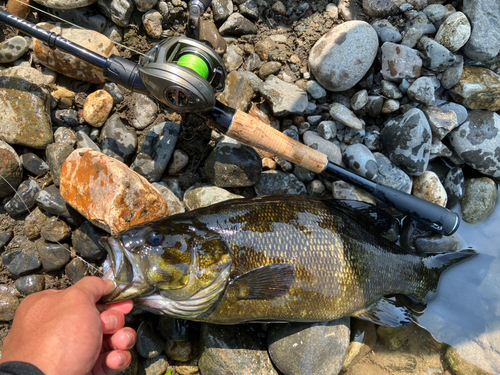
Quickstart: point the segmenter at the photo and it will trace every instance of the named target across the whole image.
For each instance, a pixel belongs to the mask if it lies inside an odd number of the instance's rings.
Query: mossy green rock
[[[480,178],[472,178],[465,181],[465,194],[461,202],[461,209],[462,219],[466,222],[472,224],[476,224],[481,222],[489,216],[493,210],[497,199],[497,186],[493,179],[485,177]]]
[[[377,337],[388,349],[393,350],[397,350],[407,342],[411,337],[415,331],[414,323],[406,326],[396,328],[381,326],[377,327]]]
[[[449,371],[454,375],[491,375],[490,373],[479,368],[475,366],[471,363],[461,358],[458,353],[457,350],[452,347],[448,346],[444,352],[443,357],[443,361],[447,366]]]

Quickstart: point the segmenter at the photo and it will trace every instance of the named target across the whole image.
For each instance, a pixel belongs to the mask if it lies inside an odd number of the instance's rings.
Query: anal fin
[[[413,322],[413,317],[411,311],[405,306],[394,300],[390,299],[384,297],[384,298],[352,316],[365,320],[370,321],[376,324],[395,328],[407,325]]]

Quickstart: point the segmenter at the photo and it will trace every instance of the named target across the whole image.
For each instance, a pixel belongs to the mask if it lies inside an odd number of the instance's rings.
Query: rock
[[[0,292],[0,321],[9,321],[13,320],[16,311],[19,304],[19,299],[14,296],[10,293],[6,292]]]
[[[224,374],[228,373],[243,374],[278,375],[272,364],[266,349],[265,335],[256,331],[255,327],[251,325],[224,326],[216,325],[202,324],[201,328],[199,368],[203,374]]]
[[[443,185],[447,193],[448,199],[447,207],[450,208],[452,207],[462,199],[465,193],[465,178],[462,169],[457,167],[450,169],[443,182]]]
[[[433,71],[438,72],[442,72],[452,66],[455,62],[455,55],[442,45],[432,39],[426,37],[422,37],[419,41],[417,46],[418,50],[422,52],[423,56],[423,66]]]
[[[66,160],[61,171],[61,193],[65,200],[86,217],[90,222],[112,234],[117,233],[134,225],[168,215],[168,207],[161,195],[145,178],[132,171],[124,164],[103,154],[87,149],[77,149]]]
[[[36,202],[36,198],[41,189],[34,180],[25,180],[20,184],[16,194],[10,201],[6,203],[4,207],[8,214],[12,216],[18,215],[24,213],[28,211],[35,206]]]
[[[463,105],[469,109],[483,109],[492,111],[496,111],[500,110],[500,76],[488,69],[480,67],[464,66],[462,75],[457,85],[451,88],[448,92],[455,101]]]
[[[129,25],[130,19],[135,8],[133,0],[98,0],[97,3],[99,7],[106,17],[110,19],[116,24],[121,27],[126,27]]]
[[[162,26],[163,18],[160,12],[152,9],[143,14],[142,19],[143,25],[147,33],[151,38],[158,39],[161,37],[163,30]]]
[[[79,8],[67,10],[61,10],[54,8],[50,8],[49,11],[52,14],[60,18],[84,28],[87,29],[93,30],[100,33],[104,31],[107,22],[106,17],[99,13],[97,9],[93,6],[88,6]]]
[[[123,94],[117,84],[116,84],[112,82],[108,82],[104,84],[103,89],[107,91],[112,97],[115,105],[122,102],[124,98]]]
[[[310,96],[314,99],[319,99],[324,98],[327,94],[326,90],[316,81],[312,80],[313,81],[308,81],[307,84],[306,90]]]
[[[439,28],[439,29],[435,37],[436,42],[444,46],[452,52],[456,52],[467,43],[471,35],[471,26],[465,14],[461,12],[455,12],[446,18]]]
[[[216,0],[212,2],[211,7],[213,14],[213,18],[215,23],[220,24],[227,20],[229,16],[233,13],[233,4],[232,0]]]
[[[439,24],[446,18],[448,11],[446,7],[446,6],[439,4],[431,4],[423,9],[424,14],[425,14],[430,21],[435,24]]]
[[[459,251],[462,247],[462,242],[455,235],[447,236],[440,235],[424,227],[413,219],[407,220],[405,219],[402,231],[401,230],[400,240],[401,246],[413,252],[424,254],[434,254],[437,252],[452,252]]]
[[[318,125],[317,132],[323,139],[329,140],[335,138],[337,130],[337,126],[335,122],[333,121],[323,121]]]
[[[218,96],[218,100],[229,107],[244,111],[248,109],[251,103],[251,99],[255,96],[252,82],[236,71],[231,71],[226,78],[226,85],[223,92]]]
[[[353,95],[350,101],[351,107],[354,111],[360,110],[362,108],[368,103],[368,94],[367,90],[362,90],[360,91],[359,91]]]
[[[366,14],[372,17],[384,18],[390,15],[395,15],[401,10],[398,8],[404,4],[408,4],[413,7],[420,9],[424,8],[427,4],[427,1],[417,0],[387,0],[389,1],[381,0],[363,0],[363,9]]]
[[[452,375],[489,375],[490,373],[484,370],[465,360],[459,355],[457,350],[450,346],[446,346],[444,353],[442,356],[443,360]]]
[[[28,295],[34,293],[39,292],[43,290],[45,286],[45,279],[43,275],[30,275],[28,276],[23,276],[16,280],[15,285],[17,290],[24,295]]]
[[[137,136],[135,132],[124,125],[120,118],[119,114],[113,114],[106,122],[101,132],[101,142],[102,152],[106,155],[114,158],[119,161],[124,162],[130,158],[135,153],[137,146]]]
[[[362,121],[357,118],[355,114],[342,104],[338,103],[332,103],[329,112],[333,119],[337,120],[337,121],[346,126],[356,130],[361,130],[364,125]]]
[[[148,181],[153,182],[159,181],[167,167],[173,152],[180,133],[180,128],[179,124],[171,122],[163,122],[151,128],[146,135],[144,142],[130,168],[134,171],[145,177]]]
[[[104,35],[109,39],[115,44],[122,43],[124,38],[124,33],[123,28],[113,23],[108,23],[102,33]]]
[[[434,92],[434,86],[430,77],[420,77],[408,88],[407,93],[408,97],[412,100],[416,102],[428,105],[430,105],[435,101]]]
[[[242,15],[251,19],[255,19],[259,18],[259,11],[257,2],[254,0],[248,0],[239,5],[239,11]]]
[[[219,55],[223,55],[226,51],[227,47],[227,44],[225,40],[220,34],[216,26],[213,22],[206,20],[201,20],[200,29],[200,41],[208,41]]]
[[[423,174],[415,178],[413,182],[413,189],[412,194],[420,198],[431,202],[446,208],[447,200],[447,196],[446,192],[437,175],[433,172],[429,171],[425,171]]]
[[[311,72],[319,83],[326,89],[334,92],[347,90],[352,87],[361,80],[371,66],[376,56],[378,48],[378,39],[377,34],[373,27],[367,23],[362,21],[348,21],[333,28],[318,40],[312,48],[310,52],[308,61],[311,68]]]
[[[11,195],[15,193],[15,189],[20,186],[22,179],[22,173],[23,171],[21,161],[15,150],[7,143],[0,140],[0,176],[3,178],[0,178],[0,199]]]
[[[165,346],[164,351],[170,359],[181,362],[186,362],[192,359],[197,356],[197,343],[192,341],[172,341],[168,340]],[[198,371],[197,365],[195,370]]]
[[[25,38],[19,36],[15,36],[1,43],[0,44],[0,63],[9,63],[15,61],[25,54],[28,49],[28,44]]]
[[[500,51],[500,2],[493,0],[464,0],[462,10],[469,19],[472,26],[472,31],[470,39],[464,48],[464,53],[470,58],[477,61],[486,61],[491,59],[498,55]]]
[[[167,203],[170,216],[172,215],[185,212],[184,204],[182,202],[176,195],[172,190],[170,190],[167,184],[162,182],[154,182],[153,185],[161,194]]]
[[[463,73],[464,61],[462,55],[455,55],[455,62],[447,69],[443,72],[441,80],[441,84],[444,89],[450,89],[454,86],[458,84]]]
[[[149,358],[144,360],[140,362],[137,374],[140,375],[161,375],[166,374],[169,367],[168,358],[163,353],[158,356],[153,358]]]
[[[343,157],[346,164],[354,171],[358,174],[366,178],[371,180],[375,180],[377,176],[378,170],[378,166],[375,158],[371,151],[364,145],[360,144],[355,144],[349,146],[345,149]]]
[[[135,347],[139,355],[145,358],[152,358],[156,357],[161,354],[165,345],[165,340],[159,335],[158,330],[154,328],[152,323],[148,321],[143,321],[139,326],[137,330],[137,341]]]
[[[342,156],[340,148],[332,142],[328,141],[323,138],[317,133],[313,131],[308,131],[304,133],[303,138],[305,144],[310,147],[321,152],[327,156],[329,161],[336,164],[340,165]]]
[[[259,180],[262,164],[261,159],[256,151],[251,147],[243,144],[228,137],[225,137],[218,142],[216,146],[207,158],[203,167],[202,174],[215,185],[223,188],[252,186]]]
[[[51,185],[39,192],[36,199],[37,205],[44,210],[52,214],[64,217],[70,224],[77,225],[81,224],[81,216],[70,206],[66,203],[61,195],[60,191],[55,185]]]
[[[99,147],[96,144],[85,132],[80,130],[76,134],[77,144],[77,148],[89,148],[99,152],[101,151]]]
[[[83,117],[88,124],[94,127],[99,127],[103,126],[107,119],[113,107],[114,103],[113,97],[105,90],[98,90],[89,95],[85,101],[83,111]]]
[[[221,202],[232,199],[243,198],[243,196],[231,193],[224,189],[218,187],[212,186],[206,186],[202,187],[191,187],[185,192],[183,200],[188,210],[193,210],[199,208],[205,207]]]
[[[339,181],[332,182],[332,195],[334,199],[342,199],[355,200],[365,202],[373,205],[377,205],[374,197],[365,191],[354,186],[344,181]]]
[[[64,9],[70,9],[79,8],[87,6],[96,2],[96,0],[35,0],[36,3],[40,4],[49,8]]]
[[[56,242],[62,241],[68,238],[71,234],[71,227],[63,221],[58,219],[57,217],[51,217],[46,220],[41,228],[40,235],[46,240],[50,242]]]
[[[400,108],[400,104],[399,101],[393,99],[389,99],[385,101],[383,106],[381,112],[385,114],[396,112]]]
[[[381,85],[382,94],[386,97],[392,99],[400,99],[404,96],[403,95],[396,84],[392,82],[384,80],[382,80]]]
[[[268,100],[271,105],[274,116],[286,116],[292,114],[303,114],[306,109],[308,104],[307,93],[294,84],[287,83],[275,77],[270,77],[258,88],[263,97]]]
[[[494,209],[497,198],[497,191],[498,191],[496,183],[492,179],[486,177],[465,179],[465,194],[461,202],[461,209],[462,219],[469,224],[477,224],[485,220],[491,213]]]
[[[78,127],[80,124],[80,114],[76,111],[72,109],[65,110],[57,110],[52,113],[52,121],[57,125],[63,127],[67,127],[69,126],[74,127]]]
[[[237,46],[233,44],[232,44],[230,45],[229,45],[226,52],[223,57],[224,64],[225,64],[228,71],[231,72],[237,70],[243,63],[243,51]]]
[[[445,112],[438,108],[439,107],[429,106],[422,109],[428,120],[432,131],[433,136],[441,140],[451,131],[457,127],[458,127],[458,121],[456,113],[452,111]]]
[[[454,150],[468,165],[486,175],[491,176],[496,178],[500,177],[500,161],[497,156],[500,151],[500,115],[489,111],[472,111],[465,122],[449,134],[448,137],[451,146]]]
[[[145,95],[137,93],[134,93],[132,98],[133,104],[131,111],[131,125],[138,130],[142,130],[152,124],[156,118],[157,112],[157,104],[149,97]]]
[[[398,349],[402,347],[411,337],[416,331],[416,327],[413,323],[405,326],[394,328],[390,327],[380,326],[377,329],[377,337],[388,349],[393,351]]]
[[[401,43],[401,45],[407,46],[407,47],[411,48],[415,47],[419,39],[424,35],[424,31],[422,28],[417,27],[413,27],[406,29],[405,32],[404,31],[403,36]]]
[[[269,355],[277,368],[285,374],[302,374],[305,368],[310,374],[338,374],[346,356],[350,338],[350,318],[344,318],[339,320],[317,323],[300,323],[274,324],[270,326],[267,338]]]
[[[459,125],[463,123],[467,120],[468,114],[468,113],[467,109],[463,106],[453,102],[437,101],[432,104],[436,106],[444,112],[453,111],[457,116],[457,120]]]
[[[53,98],[57,99],[58,103],[58,107],[62,109],[66,109],[70,108],[73,104],[73,101],[75,97],[75,93],[62,87],[58,87],[56,91],[52,92],[51,94]]]
[[[32,240],[40,236],[41,229],[47,220],[48,220],[49,216],[42,211],[38,206],[26,217],[24,224],[24,234],[28,239]]]
[[[31,9],[29,6],[29,0],[8,0],[6,8],[7,12],[15,16],[25,19],[27,18]]]
[[[272,10],[276,13],[281,15],[284,16],[286,15],[287,10],[283,3],[282,2],[278,0],[277,2],[272,5]],[[338,15],[338,7],[337,9],[337,17]]]
[[[24,169],[36,176],[40,176],[48,172],[49,168],[48,164],[35,154],[31,153],[27,153],[20,156],[20,159]]]
[[[75,258],[65,266],[65,273],[68,278],[73,285],[84,277],[88,276],[90,274],[88,266],[81,258]]]
[[[7,231],[5,232],[0,232],[0,254],[4,252],[5,247],[10,241],[13,237],[13,232],[11,231]]]
[[[242,15],[238,13],[232,13],[222,25],[219,29],[220,34],[224,36],[238,36],[252,34],[257,34],[258,30],[255,24],[247,19]]]
[[[53,143],[48,145],[46,149],[46,154],[47,162],[49,166],[54,183],[58,187],[60,183],[60,178],[61,168],[64,162],[69,155],[73,152],[74,148],[68,144],[62,143]]]
[[[430,149],[430,160],[432,160],[436,158],[449,158],[453,156],[453,154],[447,146],[436,137],[433,137]]]
[[[371,126],[367,126],[365,132],[364,144],[368,147],[369,150],[374,151],[378,151],[382,148],[381,139],[380,129],[377,125],[373,125]]]
[[[317,180],[313,180],[310,184],[307,185],[307,189],[309,196],[320,198],[324,196],[326,189],[325,185],[321,181]]]
[[[369,95],[368,100],[365,106],[361,110],[356,111],[356,115],[362,117],[366,116],[374,118],[378,118],[381,114],[384,102],[384,97],[377,95]],[[360,128],[356,130],[361,130]]]
[[[281,69],[281,63],[277,61],[269,61],[271,62],[266,62],[261,65],[259,69],[259,73],[258,74],[261,79],[264,80],[271,75],[274,75],[278,73]]]
[[[293,173],[300,181],[305,182],[309,182],[313,180],[315,178],[316,174],[313,172],[309,170],[298,165],[294,165],[293,172]]]
[[[398,29],[391,24],[388,20],[384,19],[375,19],[371,24],[377,33],[381,43],[390,42],[394,43],[398,43],[402,40],[402,36]]]
[[[346,358],[342,366],[342,370],[345,370],[358,361],[365,355],[370,352],[371,352],[376,343],[377,337],[376,330],[376,326],[372,323],[365,320],[357,319],[351,319],[351,335],[352,339],[349,345]]]
[[[61,127],[56,130],[54,134],[55,142],[59,144],[66,144],[72,147],[74,147],[76,143],[76,134],[73,130],[63,127]]]
[[[72,246],[76,251],[79,254],[83,257],[92,261],[102,260],[107,253],[99,241],[106,233],[99,229],[94,227],[86,220],[82,225],[75,230],[72,235]]]
[[[427,120],[424,114],[421,110],[414,108],[402,115],[388,121],[382,131],[382,141],[386,153],[393,162],[409,175],[415,176],[419,176],[426,170],[429,160],[429,151],[431,143],[431,129]]]
[[[157,3],[157,0],[133,0],[135,1],[136,9],[140,12],[146,12],[155,7]]]
[[[382,67],[381,72],[384,79],[390,81],[395,81],[399,82],[404,79],[410,79],[417,78],[421,75],[422,59],[418,56],[418,52],[414,49],[394,43],[387,42],[382,45],[382,59],[381,57]]]
[[[47,91],[41,86],[46,84],[42,74],[32,68],[14,67],[0,72],[0,118],[2,118],[0,125],[0,139],[10,144],[25,146],[40,149],[45,149],[47,145],[53,142],[53,135],[49,112],[50,96]]]
[[[37,39],[33,39],[33,49],[40,63],[53,70],[61,74],[80,80],[96,84],[104,83],[106,80],[103,75],[102,69],[84,61],[59,49],[53,49],[46,45],[41,41]],[[94,31],[74,28],[63,28],[57,25],[46,23],[39,23],[38,26],[50,32],[56,33],[76,44],[86,48],[98,54],[107,58],[113,55],[120,55],[113,43],[103,35]]]
[[[304,195],[308,192],[305,186],[295,175],[276,170],[262,171],[258,181],[254,186],[256,194],[259,196],[266,195]]]
[[[3,264],[9,272],[15,276],[24,276],[35,272],[39,270],[41,266],[41,262],[36,255],[33,248],[28,248],[22,247],[6,252],[2,256],[2,260]]]

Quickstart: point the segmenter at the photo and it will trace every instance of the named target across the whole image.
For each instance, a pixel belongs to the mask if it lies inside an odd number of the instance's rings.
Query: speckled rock
[[[25,38],[19,36],[15,36],[1,43],[0,44],[0,63],[9,63],[15,61],[21,57],[28,49],[28,44]]]
[[[114,103],[113,97],[105,90],[98,90],[89,95],[85,101],[83,111],[83,117],[88,124],[94,127],[99,127],[103,126],[107,119],[113,107]]]
[[[317,133],[313,131],[306,131],[303,136],[303,140],[306,145],[321,152],[327,156],[329,161],[340,165],[342,157],[340,148],[334,143],[326,140]]]
[[[71,234],[71,228],[65,221],[61,220],[56,217],[52,217],[45,221],[41,229],[40,233],[43,238],[48,241],[58,243],[56,242],[62,241],[68,238]]]
[[[461,168],[455,167],[450,170],[443,181],[443,185],[447,193],[448,199],[447,207],[449,208],[454,206],[458,202],[462,199],[465,193],[465,179],[464,174]]]
[[[279,116],[284,116],[292,114],[303,114],[306,109],[308,104],[307,93],[296,85],[285,82],[273,76],[266,80],[259,88],[260,93],[270,102],[274,115]]]
[[[496,178],[500,177],[500,161],[498,157],[500,150],[500,115],[489,111],[472,111],[464,123],[450,133],[448,137],[451,146],[460,157],[469,165],[473,168],[485,174]]]
[[[36,207],[26,218],[24,222],[24,229],[23,233],[28,239],[32,240],[40,236],[41,229],[51,214],[47,214],[38,207]]]
[[[132,171],[124,164],[114,159],[92,150],[86,149],[77,149],[66,160],[61,171],[61,193],[65,200],[95,225],[113,234],[129,228],[130,226],[168,215],[168,207],[161,195],[145,178]]]
[[[8,292],[0,292],[0,321],[10,321],[13,319],[18,306],[19,306],[19,299]]]
[[[57,72],[70,77],[92,83],[99,84],[106,82],[101,69],[76,57],[66,53],[58,49],[52,49],[37,39],[33,39],[33,49],[37,57],[42,64]],[[62,28],[59,26],[48,23],[39,23],[38,26],[50,32],[54,32],[75,43],[101,55],[107,58],[113,55],[119,56],[119,52],[111,41],[102,34],[89,30],[84,30],[73,28]]]
[[[404,4],[408,4],[420,10],[424,8],[428,4],[427,0],[363,0],[363,9],[366,14],[372,17],[384,18],[390,15],[396,14],[400,11],[400,7]]]
[[[365,191],[350,184],[344,181],[336,181],[332,183],[332,195],[334,199],[344,199],[355,200],[365,202],[373,205],[377,205],[376,204],[375,198],[370,194]]]
[[[415,178],[413,182],[413,189],[412,194],[420,198],[431,202],[446,208],[447,200],[447,196],[446,192],[437,175],[433,172],[429,171],[425,171],[423,174]]]
[[[408,97],[413,101],[427,105],[429,105],[433,103],[435,99],[434,92],[434,87],[431,77],[420,77],[408,88],[407,93]]]
[[[333,119],[350,128],[357,130],[361,130],[364,125],[362,121],[349,109],[345,106],[339,103],[332,103],[329,112]]]
[[[343,91],[352,87],[362,79],[374,61],[378,48],[378,40],[377,33],[371,25],[362,21],[349,21],[332,28],[330,31],[320,38],[312,48],[309,55],[309,63],[312,73],[318,82],[326,89],[332,91]]]
[[[452,52],[456,52],[467,43],[471,35],[471,24],[463,12],[455,12],[446,18],[439,28],[435,37],[436,41],[447,48]]]
[[[104,15],[110,19],[116,24],[121,27],[126,27],[128,26],[133,12],[135,8],[135,4],[133,0],[98,0],[97,3]]]
[[[251,103],[251,100],[254,96],[254,89],[251,81],[236,71],[231,71],[226,78],[226,85],[223,92],[218,96],[218,100],[232,108],[234,108],[245,112],[249,107]]]
[[[346,164],[353,170],[358,174],[362,176],[371,180],[375,180],[377,176],[378,170],[378,166],[375,158],[371,151],[363,144],[355,144],[349,146],[345,149],[343,157]]]
[[[450,52],[447,48],[430,38],[423,36],[419,41],[417,45],[418,50],[422,52],[423,58],[423,66],[433,71],[438,72],[442,72],[444,71],[453,65],[456,59],[454,54]]]
[[[169,367],[168,359],[165,354],[160,354],[159,356],[152,358],[143,359],[145,360],[139,362],[139,367],[137,373],[139,375],[162,375],[166,373]]]
[[[188,210],[193,210],[199,208],[205,207],[220,202],[228,200],[233,199],[243,198],[243,196],[231,193],[225,189],[213,186],[206,186],[202,187],[191,187],[185,192],[183,200]]]
[[[70,9],[79,8],[87,6],[96,2],[96,0],[34,0],[35,2],[45,6],[49,8],[64,9]]]
[[[295,175],[276,170],[262,171],[258,181],[254,186],[256,192],[258,196],[267,195],[303,195],[307,194],[307,190],[303,182],[298,179]]]
[[[459,125],[463,123],[467,120],[468,114],[468,113],[467,109],[463,106],[459,104],[453,102],[449,102],[438,100],[432,104],[436,106],[444,112],[453,111],[457,116],[457,120]]]
[[[445,112],[438,108],[439,107],[429,106],[422,109],[428,120],[434,137],[436,137],[441,141],[447,134],[458,126],[458,121],[456,113],[452,111]]]
[[[238,36],[250,34],[257,34],[258,30],[256,25],[242,15],[238,13],[232,13],[218,30],[222,36]]]
[[[462,75],[457,85],[451,88],[448,92],[455,101],[463,105],[469,109],[483,109],[492,111],[496,111],[500,110],[500,76],[487,68],[468,66],[464,66]]]
[[[486,177],[479,178],[465,179],[465,194],[461,202],[461,209],[462,219],[466,222],[472,224],[478,224],[487,218],[494,209],[497,198],[498,190],[497,185],[494,180]]]
[[[3,178],[0,179],[0,199],[11,195],[16,192],[11,189],[16,189],[21,184],[23,171],[21,161],[15,150],[7,143],[1,140],[0,141],[0,174]]]
[[[138,93],[134,93],[132,99],[134,104],[133,105],[131,116],[131,125],[135,128],[139,130],[144,129],[153,123],[156,118],[157,112],[157,104],[148,96]]]
[[[382,45],[382,67],[381,72],[384,79],[391,81],[399,81],[406,79],[418,78],[421,74],[422,60],[418,55],[417,50],[398,44],[387,42]]]

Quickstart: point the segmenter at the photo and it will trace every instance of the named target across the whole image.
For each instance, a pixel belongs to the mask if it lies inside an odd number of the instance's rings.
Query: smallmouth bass
[[[395,219],[379,208],[362,202],[343,200],[324,200],[295,196],[281,197],[270,196],[257,198],[232,200],[136,226],[113,237],[101,240],[109,254],[105,264],[105,277],[117,283],[115,290],[103,297],[102,303],[133,298],[142,309],[179,318],[218,324],[234,324],[251,321],[283,321],[312,322],[332,320],[345,316],[359,317],[381,325],[396,327],[412,322],[412,311],[400,300],[391,297],[400,295],[422,309],[436,292],[440,275],[449,266],[475,254],[473,250],[424,256],[409,252],[378,235],[390,228]]]

